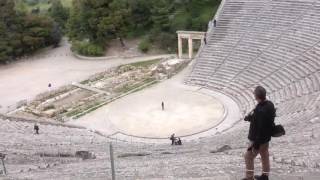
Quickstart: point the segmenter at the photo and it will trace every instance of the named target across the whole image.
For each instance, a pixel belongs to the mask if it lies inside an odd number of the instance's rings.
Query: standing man
[[[216,19],[214,19],[213,24],[214,28],[215,27],[217,26],[217,22]]]
[[[49,91],[51,91],[52,87],[52,85],[53,84],[49,83],[48,86]]]
[[[164,102],[161,103],[162,111],[164,111],[165,107]]]
[[[207,33],[205,33],[204,36],[204,43],[206,46],[207,42]]]
[[[254,180],[254,178],[257,180],[269,180],[268,176],[270,171],[269,150],[269,143],[271,139],[273,127],[274,127],[274,121],[276,114],[276,110],[273,103],[266,99],[266,91],[264,87],[258,86],[254,91],[254,95],[257,102],[258,103],[255,108],[250,114],[245,117],[245,121],[250,122],[250,126],[248,138],[250,142],[250,144],[245,154],[246,172],[246,177],[242,180]],[[254,176],[254,160],[259,153],[261,158],[262,167],[263,171],[261,176]]]
[[[39,127],[36,123],[34,126],[35,133],[38,134],[39,134]]]
[[[175,145],[175,139],[176,141],[175,134],[172,134],[170,138],[170,139],[172,143],[171,145]]]

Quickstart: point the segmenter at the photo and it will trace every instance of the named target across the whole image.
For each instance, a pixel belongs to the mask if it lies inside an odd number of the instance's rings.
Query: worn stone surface
[[[185,82],[224,93],[233,98],[241,108],[241,114],[244,115],[252,109],[255,104],[252,94],[252,88],[258,84],[265,86],[270,93],[269,98],[274,101],[278,110],[278,116],[276,122],[283,124],[288,133],[280,138],[274,138],[270,144],[271,164],[271,178],[275,180],[294,180],[299,179],[318,180],[320,176],[319,164],[320,156],[319,121],[313,120],[319,117],[320,76],[318,71],[320,66],[318,56],[320,51],[318,31],[320,27],[320,23],[315,20],[320,19],[319,9],[320,1],[297,1],[227,0],[218,17],[218,25],[208,36],[208,44],[201,52],[191,73]],[[109,139],[86,130],[45,124],[39,124],[42,130],[40,135],[33,135],[33,123],[21,121],[12,121],[1,118],[0,123],[0,152],[7,154],[6,164],[9,175],[8,179],[31,179],[35,180],[52,179],[75,179],[79,180],[92,179],[110,179],[110,161],[108,149],[109,142],[113,141],[116,156],[120,154],[132,152],[153,152],[149,156],[125,158],[116,158],[116,171],[118,179],[224,179],[238,180],[243,177],[245,169],[242,155],[246,151],[248,124],[241,120],[230,129],[185,143],[178,147],[167,144],[150,144],[129,142],[122,142],[123,139]],[[40,150],[50,152],[64,151],[71,152],[81,149],[93,151],[97,157],[93,160],[83,161],[67,158],[40,158],[34,154]],[[217,149],[229,143],[233,148],[226,153],[209,153],[213,149]],[[261,166],[257,158],[256,174],[261,174]],[[37,168],[47,164],[57,164],[46,169]]]
[[[221,147],[216,150],[210,151],[211,153],[215,153],[224,152],[232,149],[229,145],[225,145]]]

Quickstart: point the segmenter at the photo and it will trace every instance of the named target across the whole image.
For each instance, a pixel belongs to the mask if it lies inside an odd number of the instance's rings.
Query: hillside
[[[17,10],[31,12],[33,11],[31,10],[35,10],[39,9],[40,13],[45,14],[46,14],[52,5],[52,0],[15,0]],[[62,3],[64,7],[69,8],[72,6],[72,0],[62,0],[61,3]]]

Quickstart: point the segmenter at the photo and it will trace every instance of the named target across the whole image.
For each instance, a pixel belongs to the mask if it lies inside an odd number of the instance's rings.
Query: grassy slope
[[[46,13],[51,6],[51,3],[43,2],[39,1],[41,2],[37,4],[32,6],[27,4],[26,2],[25,5],[27,9],[27,11],[31,12],[32,8],[33,9],[39,8],[41,13]],[[72,5],[72,0],[61,0],[61,2],[63,5],[64,6],[70,8]]]
[[[72,5],[72,0],[61,0],[62,5],[65,7],[70,8]]]

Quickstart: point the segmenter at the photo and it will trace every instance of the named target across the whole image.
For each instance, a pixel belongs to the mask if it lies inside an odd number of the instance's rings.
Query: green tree
[[[15,0],[15,6],[14,6],[16,11],[22,14],[26,14],[28,12],[28,8],[24,1],[22,0]]]
[[[133,32],[134,34],[143,35],[143,33],[148,33],[148,32],[151,28],[153,23],[151,18],[152,14],[151,10],[152,8],[152,0],[130,0],[128,1],[131,11],[130,20],[129,18],[130,24],[129,31]]]
[[[125,45],[123,41],[123,38],[126,34],[128,30],[129,22],[130,11],[126,0],[115,0],[110,4],[109,9],[109,14],[100,21],[98,27],[98,33],[99,37],[106,37],[106,39],[110,39],[119,38],[120,41],[123,47]]]
[[[52,27],[51,36],[50,34],[51,43],[52,43],[54,47],[58,47],[60,42],[62,38],[63,33],[62,32],[60,26],[55,22],[54,22]]]
[[[15,25],[17,21],[16,14],[14,8],[14,2],[10,0],[1,0],[0,3],[0,62],[4,62],[4,61],[8,60],[13,53],[14,47],[10,44],[10,40],[13,35],[15,35],[11,32],[14,31],[14,23]]]
[[[80,0],[73,0],[73,5],[70,11],[70,15],[67,24],[67,28],[68,36],[72,39],[79,39],[85,35],[81,32],[83,32],[82,23],[81,19],[82,21],[81,15],[79,12],[81,11],[81,7]]]
[[[51,8],[49,10],[49,14],[58,24],[61,28],[61,29],[65,30],[66,28],[66,22],[68,21],[69,15],[69,10],[62,5],[60,0],[54,0],[52,3]]]
[[[129,20],[131,11],[130,12],[129,4],[127,0],[73,0],[73,6],[71,10],[68,25],[68,30],[70,38],[75,42],[79,42],[86,41],[91,44],[95,46],[99,46],[104,48],[108,41],[112,39],[119,38],[119,39],[124,47],[123,38],[126,36],[130,22]],[[91,47],[87,45],[81,47]]]
[[[148,42],[170,51],[174,51],[176,47],[176,30],[194,30],[205,31],[208,22],[212,17],[221,0],[73,0],[73,5],[68,24],[69,37],[73,40],[88,42],[89,44],[98,45],[102,47],[111,39],[119,38],[124,46],[123,38],[130,35],[132,37],[138,35],[144,35]]]
[[[55,44],[60,40],[61,36],[58,35],[59,31],[55,28],[53,20],[48,17],[44,16],[17,13],[15,10],[15,3],[11,0],[1,0],[0,3],[0,62],[4,62],[34,51],[40,48]]]
[[[171,5],[168,0],[155,0],[157,1],[153,1],[152,17],[153,25],[153,29],[157,31],[158,32],[164,31],[166,32],[170,30],[170,13]]]
[[[92,42],[97,42],[102,43],[106,40],[106,36],[104,33],[100,33],[99,29],[99,25],[102,19],[107,18],[110,12],[109,6],[113,0],[73,0],[73,7],[71,11],[70,18],[68,24],[69,34],[71,39],[78,40],[82,40],[87,39]]]
[[[56,45],[58,40],[59,41],[61,40],[59,39],[55,39],[53,35],[55,33],[57,33],[56,27],[53,20],[45,16],[35,16],[30,14],[22,18],[22,22],[17,33],[20,37],[21,43],[22,41],[22,46],[24,53],[27,53],[32,52],[40,48],[42,48],[51,45]]]

